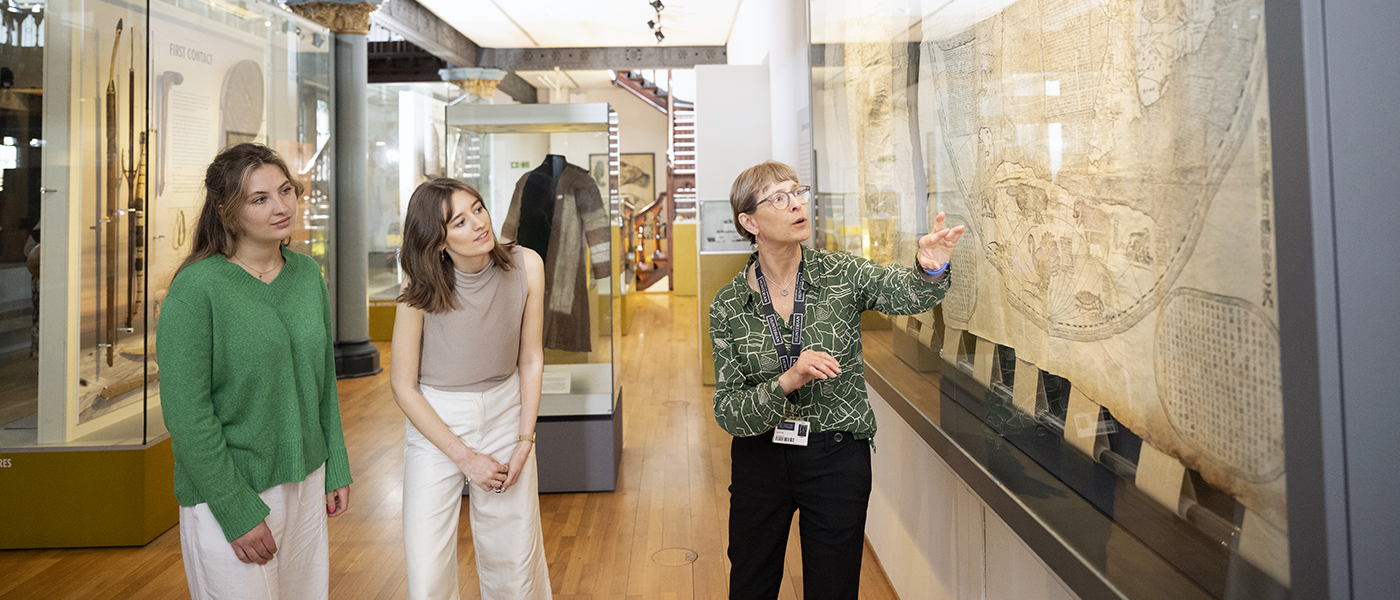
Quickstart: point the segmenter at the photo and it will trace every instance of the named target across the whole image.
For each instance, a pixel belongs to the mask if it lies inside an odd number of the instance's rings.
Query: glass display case
[[[952,287],[941,306],[921,316],[893,318],[892,332],[866,332],[869,364],[890,376],[880,381],[936,426],[960,458],[990,475],[993,486],[1108,590],[1131,597],[1281,597],[1289,594],[1288,533],[1266,59],[1262,0],[1207,3],[998,0],[910,3],[811,1],[813,107],[820,245],[912,266],[918,237],[929,231],[938,212],[967,229],[951,260]]]
[[[368,289],[371,303],[385,302],[392,305],[403,281],[398,261],[404,213],[413,190],[422,183],[446,175],[444,110],[447,103],[462,95],[460,88],[445,82],[430,83],[372,83],[368,85],[369,166],[370,170],[368,199],[370,213]]]
[[[545,267],[544,332],[545,374],[539,417],[538,461],[541,492],[614,490],[621,435],[621,390],[616,357],[624,295],[623,224],[616,167],[603,178],[590,173],[590,156],[605,156],[609,165],[619,164],[615,112],[608,104],[501,105],[471,104],[461,99],[445,108],[447,173],[481,191],[500,239],[530,248],[543,258]]]
[[[290,246],[326,265],[330,206],[331,40],[328,30],[269,3],[204,0],[156,0],[143,4],[89,0],[10,1],[4,4],[0,51],[7,59],[0,87],[1,166],[0,268],[5,282],[0,362],[4,393],[0,395],[0,453],[149,448],[169,439],[161,419],[155,331],[161,304],[175,271],[188,251],[202,202],[204,169],[224,146],[253,140],[277,150],[306,187],[296,215]],[[17,467],[5,472],[17,482],[38,474],[43,458],[6,458]]]

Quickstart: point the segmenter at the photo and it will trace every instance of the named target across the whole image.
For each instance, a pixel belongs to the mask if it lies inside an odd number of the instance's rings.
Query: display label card
[[[567,394],[571,393],[572,387],[572,372],[566,371],[545,371],[543,375],[542,390],[542,394]]]
[[[727,200],[718,201],[709,200],[700,202],[699,213],[700,226],[699,231],[701,252],[750,252],[754,248],[736,229],[731,206]]]

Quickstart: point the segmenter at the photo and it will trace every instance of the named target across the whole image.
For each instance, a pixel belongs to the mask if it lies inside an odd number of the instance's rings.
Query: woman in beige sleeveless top
[[[463,481],[477,486],[469,496],[471,526],[482,599],[551,598],[543,545],[534,454],[534,430],[540,401],[543,367],[542,333],[544,272],[541,258],[531,249],[496,243],[485,204],[474,187],[446,178],[423,183],[412,194],[406,214],[401,259],[406,280],[398,300],[391,359],[391,385],[395,400],[406,415],[403,515],[409,598],[459,599],[456,547]]]

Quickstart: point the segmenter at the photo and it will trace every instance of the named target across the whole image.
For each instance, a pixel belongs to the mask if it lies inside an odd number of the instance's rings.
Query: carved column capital
[[[448,82],[455,85],[468,93],[478,97],[487,98],[492,97],[500,83],[500,80],[482,79],[465,79],[463,80],[452,80]]]
[[[289,3],[288,8],[299,15],[327,27],[335,34],[344,34],[367,35],[370,28],[370,15],[375,11],[377,3],[366,2],[354,3],[314,1],[294,4]]]
[[[457,86],[466,92],[481,98],[489,98],[494,94],[502,80],[506,77],[508,72],[496,69],[475,67],[460,67],[456,68],[439,70],[439,74],[443,80]]]

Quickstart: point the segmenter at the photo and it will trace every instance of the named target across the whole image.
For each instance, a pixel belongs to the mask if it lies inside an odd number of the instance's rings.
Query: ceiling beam
[[[727,64],[727,50],[725,46],[645,46],[639,47],[532,48],[481,48],[478,66],[511,71],[529,71],[552,70],[556,67],[563,70],[576,70],[692,68],[697,65]]]
[[[500,83],[497,89],[509,95],[517,101],[523,104],[531,104],[538,103],[538,90],[524,79],[520,77],[514,72],[510,72],[506,76]]]
[[[464,67],[478,66],[482,48],[414,0],[386,0],[372,15],[373,21],[402,36],[408,41],[455,66]]]

